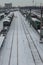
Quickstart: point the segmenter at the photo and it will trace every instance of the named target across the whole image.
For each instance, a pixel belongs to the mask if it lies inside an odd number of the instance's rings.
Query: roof
[[[33,21],[37,21],[40,22],[40,20],[36,18],[31,17],[33,18],[32,19]]]
[[[10,22],[9,18],[7,17],[3,20],[6,21]]]

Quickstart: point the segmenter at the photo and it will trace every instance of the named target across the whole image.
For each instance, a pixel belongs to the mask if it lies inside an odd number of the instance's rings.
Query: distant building
[[[12,3],[5,3],[5,8],[12,8]]]

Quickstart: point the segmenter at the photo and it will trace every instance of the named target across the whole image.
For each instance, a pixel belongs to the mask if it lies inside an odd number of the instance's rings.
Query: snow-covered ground
[[[40,54],[42,60],[43,62],[43,42],[41,45],[40,40],[40,36],[37,32],[32,26],[30,28],[30,25],[28,21],[25,21],[25,19],[22,15],[22,18],[30,34],[34,42],[34,43],[36,46]]]
[[[42,57],[43,60],[43,43],[42,46],[40,43],[39,45],[39,40],[40,36],[38,34],[34,29],[33,27],[30,27],[28,21],[26,21],[24,17],[21,15],[19,11],[18,11],[14,12],[14,14],[15,16],[11,24],[10,30],[9,31],[4,42],[4,44],[1,50],[0,51],[0,65],[35,65],[32,54],[31,53],[30,47],[29,47],[27,39],[25,34],[24,31],[23,27],[21,23],[25,22],[26,25],[35,43],[37,47],[40,52],[40,54]],[[41,65],[41,64],[40,63],[40,65]],[[43,64],[42,63],[42,65],[43,65]]]

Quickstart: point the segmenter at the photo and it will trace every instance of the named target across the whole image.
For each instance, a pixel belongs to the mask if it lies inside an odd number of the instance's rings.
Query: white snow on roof
[[[0,16],[5,14],[3,13],[1,13]]]
[[[37,31],[40,33],[40,30]]]
[[[2,21],[6,21],[10,22],[9,18],[7,17]]]
[[[41,21],[36,18],[31,17],[33,18],[32,19],[33,21],[37,21],[39,22]]]

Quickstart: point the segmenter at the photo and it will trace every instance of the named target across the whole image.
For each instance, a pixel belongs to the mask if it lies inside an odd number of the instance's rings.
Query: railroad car
[[[8,29],[2,29],[0,33],[1,34],[3,34],[3,36],[7,36],[6,35],[8,31]]]
[[[4,37],[6,35],[8,31],[10,26],[10,22],[9,18],[8,18],[4,20],[3,23],[3,29],[1,33],[3,33]]]
[[[3,23],[3,27],[9,27],[13,18],[14,14],[15,13],[12,13],[8,15],[9,16],[5,18],[7,19],[4,19]]]
[[[9,17],[11,22],[14,16],[14,13],[11,12],[8,16],[8,19]]]
[[[3,13],[1,14],[0,15],[0,20],[4,18],[4,13]]]
[[[31,17],[31,23],[33,27],[37,30],[41,28],[40,27],[41,21],[39,19]]]
[[[9,11],[5,11],[5,15],[8,15],[10,12]]]
[[[9,18],[8,18],[4,20],[3,23],[3,27],[10,26],[10,22]]]

